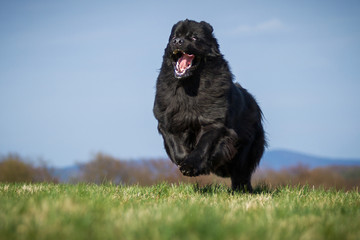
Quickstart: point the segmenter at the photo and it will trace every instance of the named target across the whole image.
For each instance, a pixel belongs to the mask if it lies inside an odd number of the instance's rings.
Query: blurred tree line
[[[35,166],[31,163],[22,159],[19,155],[15,154],[10,154],[4,157],[0,157],[0,182],[22,182],[26,183],[33,182],[53,182],[55,183],[59,181],[52,176],[52,170],[46,166],[46,162],[42,161],[40,166]]]
[[[175,165],[170,160],[164,159],[160,159],[133,161],[120,160],[106,154],[98,153],[88,163],[78,164],[79,172],[69,180],[72,183],[81,183],[79,182],[102,184],[109,183],[127,185],[137,184],[145,186],[155,184],[161,182],[166,182],[175,184],[182,183],[198,183],[199,185],[216,184],[224,184],[230,186],[230,178],[221,178],[214,175],[201,176],[197,177],[187,177],[183,176]],[[360,186],[360,167],[356,166],[334,166],[311,169],[303,165],[300,165],[289,168],[283,169],[279,171],[268,169],[258,169],[253,176],[253,185],[266,185],[272,188],[287,185],[293,186],[298,185],[308,185],[316,187],[332,188],[349,190]],[[44,162],[39,167],[32,164],[15,154],[10,154],[4,157],[0,157],[0,182],[50,182],[57,183],[59,180],[54,173],[54,169],[48,168]]]

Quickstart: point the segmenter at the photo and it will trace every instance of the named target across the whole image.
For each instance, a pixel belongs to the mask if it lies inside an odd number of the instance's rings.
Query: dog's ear
[[[208,23],[204,21],[201,21],[200,23],[209,35],[209,37],[212,37],[211,46],[211,52],[209,53],[208,54],[209,57],[216,57],[221,55],[219,48],[219,46],[216,39],[213,34],[213,27]]]
[[[213,31],[213,27],[208,23],[204,21],[201,21],[200,24],[202,24],[208,32],[212,33]]]

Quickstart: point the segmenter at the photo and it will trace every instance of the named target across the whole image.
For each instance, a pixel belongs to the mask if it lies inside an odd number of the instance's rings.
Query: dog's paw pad
[[[181,173],[186,176],[196,176],[200,175],[200,171],[195,168],[192,166],[188,164],[185,163],[181,165],[180,168]]]

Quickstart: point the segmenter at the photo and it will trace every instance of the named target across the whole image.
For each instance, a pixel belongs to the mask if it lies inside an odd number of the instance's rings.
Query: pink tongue
[[[194,58],[194,55],[189,55],[185,53],[184,53],[182,57],[178,60],[179,64],[179,68],[180,72],[182,72],[186,70],[186,69],[191,63]]]

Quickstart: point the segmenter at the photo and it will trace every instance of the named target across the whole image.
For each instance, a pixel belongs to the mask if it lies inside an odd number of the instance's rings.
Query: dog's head
[[[208,58],[220,56],[219,47],[215,38],[213,35],[213,29],[211,25],[203,21],[202,22],[198,22],[190,20],[179,21],[179,22],[173,26],[167,47],[165,50],[165,54],[173,66],[174,70],[174,74],[176,78],[181,79],[189,77],[197,70],[202,61]]]

